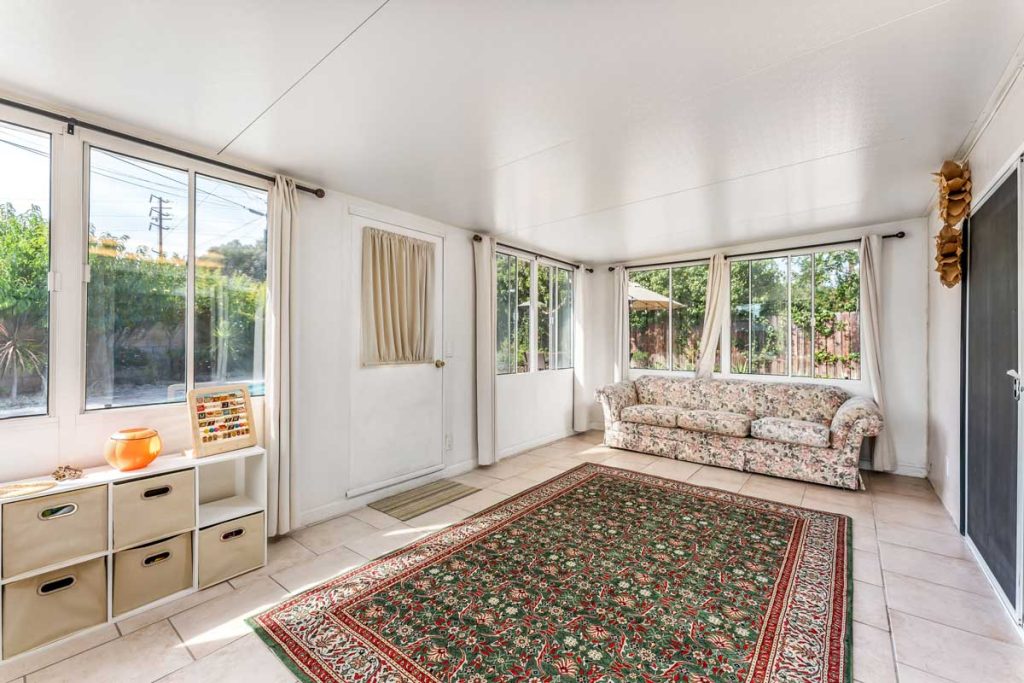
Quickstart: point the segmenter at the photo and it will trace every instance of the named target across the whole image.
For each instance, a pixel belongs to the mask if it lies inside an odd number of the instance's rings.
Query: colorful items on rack
[[[250,396],[246,386],[237,386],[214,387],[192,390],[188,397],[193,436],[194,457],[200,457],[220,453],[254,445],[256,441]]]

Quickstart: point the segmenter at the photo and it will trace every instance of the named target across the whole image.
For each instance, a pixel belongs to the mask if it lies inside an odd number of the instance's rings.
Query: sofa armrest
[[[831,444],[833,448],[840,449],[848,446],[853,450],[859,450],[863,438],[877,436],[881,431],[884,425],[883,416],[875,401],[869,397],[855,396],[850,398],[840,406],[831,423]]]
[[[610,430],[615,422],[619,421],[622,409],[629,406],[636,405],[638,401],[634,383],[630,381],[622,381],[617,383],[607,385],[597,390],[597,397],[603,409],[605,429]]]

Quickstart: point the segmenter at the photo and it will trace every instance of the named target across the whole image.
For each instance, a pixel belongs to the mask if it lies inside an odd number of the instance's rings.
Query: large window
[[[859,278],[859,256],[855,249],[833,251],[732,262],[731,267],[731,345],[730,366],[733,373],[860,380]]]
[[[85,408],[90,409],[182,401],[192,372],[196,383],[249,382],[257,392],[262,388],[263,324],[265,293],[267,192],[96,148],[89,148],[89,282],[87,291]],[[194,311],[189,311],[190,271],[194,271]],[[194,183],[195,208],[189,205],[190,183]],[[193,242],[196,255],[194,269],[189,268]]]
[[[552,265],[537,264],[537,309],[538,315],[537,370],[572,368],[572,317],[573,313],[572,288],[572,274],[569,270]]]
[[[573,275],[570,270],[523,256],[500,252],[496,256],[497,303],[497,374],[527,373],[533,370],[564,369],[573,367]]]
[[[695,371],[704,320],[708,267],[705,263],[677,267],[630,271],[628,296],[630,339],[630,368],[641,369]]]
[[[49,345],[49,298],[48,275],[50,268],[50,176],[51,142],[50,135],[0,121],[0,418],[46,414],[48,409]]]

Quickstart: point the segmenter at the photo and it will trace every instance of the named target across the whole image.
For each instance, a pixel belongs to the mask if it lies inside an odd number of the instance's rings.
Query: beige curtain
[[[629,374],[630,350],[628,287],[628,273],[624,266],[616,266],[614,270],[613,303],[613,378],[616,383],[628,379]]]
[[[290,275],[293,233],[298,227],[298,195],[294,180],[277,176],[269,198],[268,215],[268,253],[266,333],[266,382],[264,402],[264,444],[267,452],[269,497],[267,522],[268,536],[284,534],[292,529],[291,426],[291,356],[290,352],[291,318]]]
[[[497,463],[496,435],[496,304],[495,239],[488,236],[474,236],[473,241],[475,282],[476,334],[476,410],[478,462],[481,466]]]
[[[434,362],[433,331],[435,253],[433,244],[388,231],[366,227],[363,234],[362,265],[362,364],[366,366]]]
[[[729,264],[723,254],[715,254],[710,258],[706,294],[704,324],[699,347],[696,376],[701,377],[712,377],[714,370],[717,351],[720,345],[721,330],[725,315],[725,306],[729,299]]]
[[[862,374],[869,381],[874,399],[882,413],[887,418],[884,386],[882,372],[881,320],[882,313],[881,298],[881,261],[882,239],[880,235],[869,235],[862,238],[860,246],[861,306],[860,316],[862,331]],[[890,426],[888,424],[875,439],[873,454],[873,470],[893,472],[897,467],[897,459]]]

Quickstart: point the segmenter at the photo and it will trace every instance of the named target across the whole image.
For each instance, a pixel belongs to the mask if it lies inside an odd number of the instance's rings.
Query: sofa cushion
[[[750,435],[757,439],[817,447],[829,447],[829,428],[822,423],[816,422],[775,417],[765,417],[752,421]]]
[[[728,380],[685,378],[655,375],[642,375],[634,381],[639,403],[670,406],[690,410],[698,409],[738,413],[752,416],[756,414],[757,399],[760,392],[761,383],[738,380]]]
[[[761,417],[775,417],[821,423],[828,426],[841,405],[849,398],[850,394],[842,389],[833,386],[804,383],[761,383],[761,389],[757,395],[756,416]]]
[[[679,412],[677,419],[677,426],[687,430],[705,432],[740,437],[745,437],[750,434],[751,420],[749,416],[739,413],[708,410],[685,410]]]
[[[677,408],[669,406],[643,404],[625,407],[621,410],[620,419],[625,422],[665,427],[675,427],[678,414],[682,412]]]

